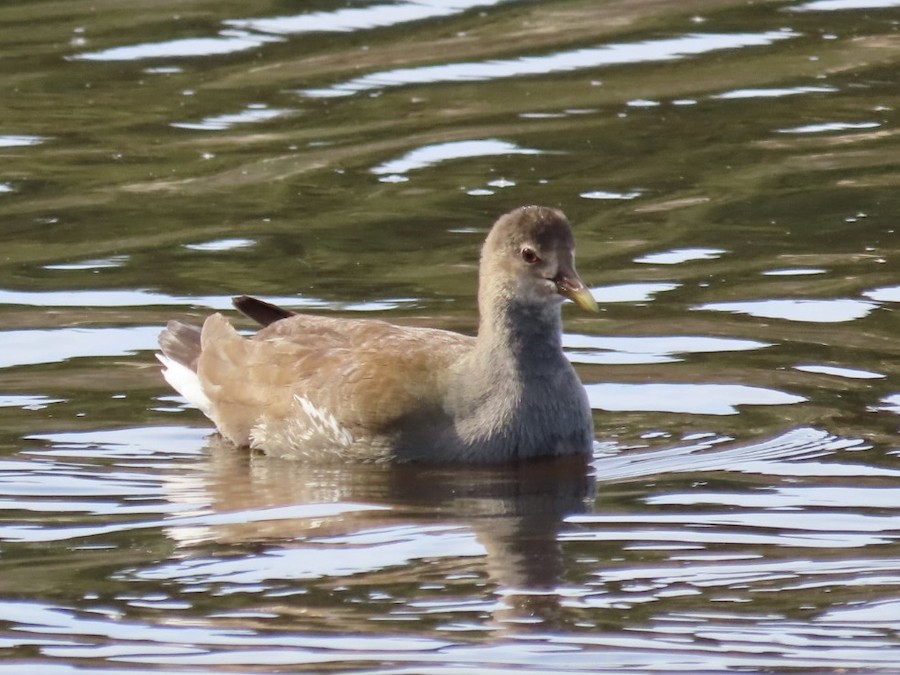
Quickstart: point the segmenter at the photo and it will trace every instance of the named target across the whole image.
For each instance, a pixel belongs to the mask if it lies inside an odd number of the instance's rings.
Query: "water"
[[[1,8],[0,233],[0,672],[83,673],[210,672],[527,673],[655,671],[894,671],[900,668],[900,460],[898,456],[898,96],[900,4],[893,0],[820,0],[776,4],[486,0],[133,3],[7,2]],[[599,317],[565,308],[565,347],[584,381],[596,413],[597,445],[590,471],[557,462],[488,469],[433,467],[311,467],[249,454],[217,443],[205,420],[165,387],[153,357],[156,335],[167,318],[199,319],[244,292],[303,310],[473,331],[476,252],[493,218],[525,202],[562,206],[576,227],[579,270],[603,306]]]

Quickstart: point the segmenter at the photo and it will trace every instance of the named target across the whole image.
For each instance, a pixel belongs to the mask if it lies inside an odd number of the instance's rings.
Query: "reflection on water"
[[[897,302],[897,80],[896,1],[838,0],[762,4],[488,0],[328,0],[292,8],[278,2],[30,3],[18,0],[0,5],[0,24],[12,38],[0,46],[0,74],[7,94],[0,122],[0,313],[0,419],[0,673],[360,671],[386,673],[716,671],[893,671],[900,626]],[[561,206],[576,227],[579,270],[602,306],[590,317],[564,306],[564,348],[587,386],[595,412],[596,448],[590,464],[547,462],[515,467],[307,466],[224,447],[201,416],[165,386],[153,357],[157,333],[171,317],[198,323],[212,311],[230,312],[231,296],[247,292],[298,310],[474,331],[477,251],[493,217],[526,202]]]
[[[367,91],[407,85],[491,80],[505,78],[551,74],[607,66],[671,60],[719,50],[767,45],[779,40],[797,37],[790,30],[757,34],[690,34],[679,38],[618,44],[560,52],[544,56],[527,56],[506,60],[497,59],[486,62],[467,62],[398,69],[367,75],[320,89],[306,89],[301,92],[307,96],[318,97],[346,96]]]
[[[810,93],[830,93],[839,91],[835,88],[830,86],[795,86],[797,87],[759,89],[755,88],[734,90],[715,95],[711,98],[718,99],[778,98]]]
[[[592,408],[607,411],[649,411],[706,415],[730,415],[738,413],[738,405],[790,405],[808,400],[803,397],[767,388],[733,384],[672,384],[668,383],[634,384],[586,384]]]
[[[232,296],[171,296],[141,289],[119,290],[31,291],[17,291],[0,289],[0,303],[8,305],[19,305],[41,307],[65,307],[88,308],[95,307],[184,306],[203,307],[217,310],[232,309]],[[280,305],[305,310],[328,307],[332,304],[316,298],[292,296],[267,296],[265,300]],[[364,307],[355,302],[351,309],[388,309],[411,303],[414,299],[386,298],[368,303]],[[226,240],[224,246],[220,241],[197,245],[186,245],[185,248],[204,251],[209,250],[229,250],[233,248],[246,248],[242,240]],[[73,266],[65,266],[64,269],[94,269],[98,267],[118,267],[114,264],[79,263]],[[151,349],[154,344],[145,342],[142,348]],[[234,241],[239,241],[242,245],[236,245]]]
[[[613,200],[633,200],[641,195],[641,191],[634,191],[623,193],[598,190],[581,193],[579,196],[586,199]]]
[[[20,147],[36,145],[42,143],[45,139],[39,136],[19,135],[0,135],[0,148]]]
[[[876,289],[863,293],[865,295],[873,300],[880,302],[900,302],[900,286],[890,287]]]
[[[900,6],[900,1],[896,0],[815,0],[787,8],[791,11],[803,12],[806,11],[836,11],[849,10],[890,8]]]
[[[681,284],[664,282],[654,282],[652,283],[631,283],[592,288],[591,290],[598,302],[606,304],[620,302],[634,303],[651,302],[656,294],[677,289]]]
[[[409,152],[401,158],[383,163],[371,169],[373,174],[404,174],[414,170],[432,167],[443,161],[476,157],[541,154],[539,150],[518,147],[514,144],[496,139],[486,139],[474,141],[459,141],[421,147]]]
[[[723,303],[712,303],[700,306],[696,309],[746,314],[762,318],[771,318],[818,323],[835,323],[851,321],[865,317],[879,305],[872,302],[845,298],[814,300],[777,299],[754,301]]]
[[[877,470],[851,459],[865,444],[805,428],[759,444],[737,445],[715,436],[662,451],[626,452],[606,446],[591,471],[579,463],[546,462],[502,469],[403,467],[313,467],[249,454],[212,442],[198,454],[195,431],[173,429],[167,436],[151,429],[143,432],[157,444],[142,445],[120,432],[48,435],[32,461],[67,469],[69,476],[27,494],[0,478],[0,492],[19,495],[21,509],[31,510],[31,528],[0,527],[0,535],[7,543],[68,541],[68,555],[86,562],[124,550],[114,535],[125,532],[170,547],[163,557],[118,565],[107,583],[102,610],[87,612],[77,606],[7,600],[0,603],[0,621],[12,630],[2,637],[8,649],[34,647],[47,659],[183,667],[220,664],[249,667],[355,662],[358,658],[418,664],[458,662],[496,665],[525,666],[542,653],[581,672],[593,670],[601,649],[609,670],[657,658],[771,668],[778,664],[825,666],[834,658],[823,646],[842,648],[841,664],[889,664],[886,652],[848,654],[861,630],[877,645],[883,638],[867,613],[818,611],[814,592],[853,593],[844,582],[865,569],[859,593],[893,583],[896,559],[857,557],[852,551],[891,544],[894,527],[883,511],[897,508],[894,491],[860,482],[897,476],[897,470]],[[712,471],[764,478],[792,476],[801,482],[763,490],[753,481],[721,482],[697,490],[664,477]],[[779,634],[794,647],[775,654],[743,650],[751,617],[760,634]],[[653,621],[638,619],[628,633],[599,628],[628,610],[657,608]],[[793,614],[730,609],[776,592]],[[53,513],[67,513],[95,526],[59,527]],[[694,601],[711,596],[717,610],[695,609]],[[880,620],[893,627],[888,601],[882,603]],[[201,618],[207,602],[221,603],[221,609]],[[827,519],[808,518],[809,509],[830,511]],[[407,634],[411,621],[432,630]],[[810,554],[844,550],[840,559]],[[831,476],[831,485],[817,485],[815,476]],[[118,467],[104,466],[103,457],[118,458]],[[750,553],[767,548],[773,553],[764,557]],[[708,646],[697,652],[695,639]]]
[[[256,48],[266,43],[275,42],[281,39],[274,36],[259,35],[237,30],[223,30],[218,37],[200,38],[189,38],[170,41],[112,48],[95,52],[87,52],[70,57],[75,60],[96,61],[129,61],[145,59],[176,58],[231,54]]]
[[[185,244],[184,247],[191,250],[200,251],[226,251],[249,247],[254,245],[255,241],[251,239],[232,238],[228,239],[215,240],[202,243],[192,244]]]
[[[219,131],[229,129],[237,125],[260,122],[265,122],[289,115],[293,112],[288,109],[268,108],[263,104],[252,104],[239,113],[216,115],[206,118],[199,122],[173,122],[171,126],[178,128],[193,130]]]
[[[881,127],[881,123],[877,122],[829,122],[782,129],[776,130],[780,133],[803,134],[833,132],[861,129],[869,129]]]
[[[127,61],[156,58],[179,58],[230,54],[256,48],[266,43],[280,41],[279,35],[326,32],[347,32],[387,27],[410,22],[453,15],[474,7],[488,7],[503,0],[485,0],[448,2],[441,0],[418,0],[391,4],[375,4],[369,7],[343,8],[329,12],[311,12],[298,15],[255,19],[233,19],[222,22],[231,28],[220,30],[217,37],[183,39],[112,48],[95,52],[85,52],[72,57],[79,60],[98,61]]]
[[[502,2],[502,0],[417,0],[413,2],[378,3],[365,7],[353,7],[343,8],[330,12],[313,12],[290,16],[240,20],[229,20],[224,23],[236,27],[278,34],[297,34],[315,32],[344,32],[392,26],[405,23],[440,17],[447,17],[474,8],[485,8]]]
[[[667,363],[683,360],[686,355],[693,354],[755,350],[771,346],[771,344],[758,341],[700,336],[632,337],[610,337],[563,334],[563,345],[571,361],[575,363],[588,364],[630,364]]]
[[[635,259],[637,263],[674,265],[697,260],[708,260],[715,259],[726,253],[724,249],[702,248],[689,248],[687,249],[677,249],[658,253],[648,254]]]
[[[813,364],[795,365],[796,370],[813,373],[818,373],[853,379],[880,379],[886,376],[882,373],[877,373],[864,370],[840,367]]]

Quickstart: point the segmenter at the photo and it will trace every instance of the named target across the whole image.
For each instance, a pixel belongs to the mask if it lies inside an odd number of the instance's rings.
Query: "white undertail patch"
[[[162,373],[166,381],[192,405],[199,409],[209,418],[211,410],[211,402],[203,391],[198,375],[188,367],[162,354],[157,353],[156,357],[163,366]]]

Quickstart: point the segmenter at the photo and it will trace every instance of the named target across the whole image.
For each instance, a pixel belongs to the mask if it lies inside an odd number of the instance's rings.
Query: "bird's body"
[[[524,207],[499,219],[483,248],[479,292],[480,324],[477,338],[435,329],[396,326],[382,321],[345,319],[296,314],[247,297],[235,299],[240,310],[267,325],[250,338],[243,338],[220,313],[209,316],[201,329],[172,321],[160,337],[165,379],[213,421],[222,435],[237,445],[258,448],[272,455],[314,460],[419,461],[482,463],[590,453],[593,437],[592,418],[585,391],[561,349],[560,293],[588,308],[597,308],[573,267],[571,230],[560,212],[540,207]]]

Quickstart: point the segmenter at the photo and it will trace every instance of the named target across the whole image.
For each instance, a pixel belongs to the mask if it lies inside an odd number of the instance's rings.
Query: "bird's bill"
[[[588,289],[577,275],[560,275],[555,280],[559,294],[571,300],[582,309],[593,312],[599,312],[599,308],[589,289]]]

